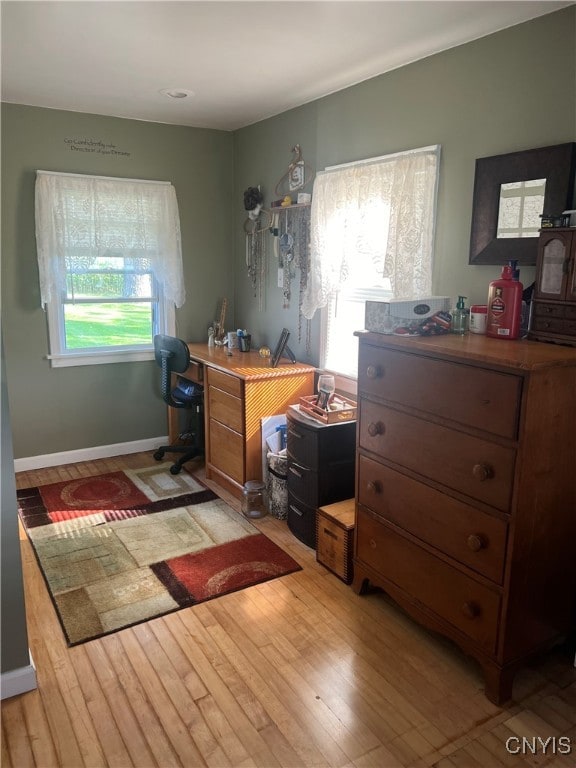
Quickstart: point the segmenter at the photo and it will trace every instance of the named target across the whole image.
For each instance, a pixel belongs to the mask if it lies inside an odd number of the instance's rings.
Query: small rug
[[[75,645],[177,610],[299,570],[298,563],[210,490],[185,471],[172,476],[167,463],[141,469],[121,471],[21,490],[17,492],[20,517],[32,545],[69,645]]]

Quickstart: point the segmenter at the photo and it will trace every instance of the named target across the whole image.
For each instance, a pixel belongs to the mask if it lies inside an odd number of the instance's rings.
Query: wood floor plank
[[[205,766],[206,763],[193,740],[183,720],[186,715],[185,711],[175,707],[166,692],[153,662],[148,659],[132,629],[120,633],[119,637],[125,653],[130,659],[139,681],[149,700],[154,702],[154,710],[160,721],[162,728],[179,760],[184,766],[191,763],[197,766]]]
[[[162,725],[155,701],[149,698],[133,666],[130,654],[126,653],[120,638],[122,633],[110,635],[96,642],[102,645],[111,666],[139,724],[148,747],[158,765],[172,767],[182,765]]]
[[[11,763],[18,768],[32,768],[36,765],[32,748],[31,749],[30,737],[27,731],[20,697],[9,700],[2,706],[3,726],[3,731],[6,736],[6,744]]]
[[[99,683],[103,694],[110,708],[111,714],[122,736],[132,763],[139,768],[147,768],[156,764],[151,751],[146,741],[139,721],[138,714],[134,712],[126,692],[114,670],[113,666],[105,651],[104,646],[100,643],[89,643],[84,647]]]
[[[49,723],[46,717],[41,696],[37,689],[20,698],[28,736],[34,756],[35,764],[44,768],[57,768],[58,760],[51,733]]]

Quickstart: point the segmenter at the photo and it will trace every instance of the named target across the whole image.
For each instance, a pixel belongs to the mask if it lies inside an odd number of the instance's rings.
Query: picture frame
[[[271,357],[271,367],[277,367],[286,347],[290,334],[287,328],[283,328],[280,336],[273,353]]]
[[[517,260],[519,265],[536,265],[538,237],[497,238],[497,227],[501,185],[514,182],[546,179],[543,215],[559,214],[572,207],[576,164],[576,142],[568,143],[477,159],[475,169],[469,263],[475,265],[504,265],[511,259]]]

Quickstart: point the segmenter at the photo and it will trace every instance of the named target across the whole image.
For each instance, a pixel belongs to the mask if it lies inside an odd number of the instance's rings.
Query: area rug
[[[171,476],[167,463],[141,469],[120,471],[47,485],[18,491],[19,514],[35,553],[69,645],[76,645],[156,617],[218,597],[301,569],[297,562],[238,513],[186,471]]]

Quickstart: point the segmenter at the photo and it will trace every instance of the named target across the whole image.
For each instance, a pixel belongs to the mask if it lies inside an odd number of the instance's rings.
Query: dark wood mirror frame
[[[576,162],[576,142],[477,159],[475,174],[469,263],[476,265],[502,265],[511,259],[516,259],[520,265],[536,265],[538,238],[496,238],[498,220],[499,202],[501,184],[542,178],[546,179],[544,215],[557,215],[572,207]]]

